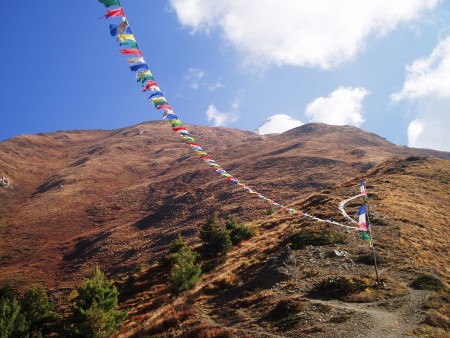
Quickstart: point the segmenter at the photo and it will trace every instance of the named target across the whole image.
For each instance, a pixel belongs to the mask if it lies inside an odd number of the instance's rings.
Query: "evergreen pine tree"
[[[195,263],[196,257],[197,255],[191,251],[187,245],[181,247],[175,255],[174,263],[173,263],[171,272],[169,278],[169,283],[173,291],[177,293],[191,289],[197,282],[200,276],[201,272],[201,265]]]
[[[69,321],[68,332],[71,335],[77,337],[96,337],[94,338],[109,337],[122,324],[127,314],[116,309],[118,301],[118,292],[112,281],[108,281],[97,265],[93,270],[91,278],[85,279],[82,286],[76,288],[78,295],[74,300],[72,308],[72,315]]]
[[[15,298],[15,294],[10,283],[5,282],[0,288],[0,299],[6,299],[11,301]]]
[[[54,311],[54,305],[48,298],[45,290],[42,286],[31,288],[25,295],[22,301],[22,309],[25,317],[30,325],[30,330],[33,336],[39,335],[51,332],[52,328],[55,324],[57,320],[57,316]]]
[[[177,255],[180,250],[184,248],[188,248],[187,244],[185,243],[181,234],[178,234],[177,238],[173,241],[172,242],[167,255],[163,256],[160,262],[161,262],[162,265],[167,266],[171,266],[175,264]]]
[[[23,315],[20,311],[21,311],[20,304],[14,296],[12,298],[8,297],[0,297],[0,338],[22,338],[29,337],[28,332],[29,327],[28,323]]]
[[[201,249],[202,253],[206,256],[213,257],[218,257],[225,256],[230,249],[232,248],[232,244],[228,230],[222,225],[218,223],[218,217],[216,212],[213,215],[209,217],[206,223],[202,227],[198,237],[203,241]]]

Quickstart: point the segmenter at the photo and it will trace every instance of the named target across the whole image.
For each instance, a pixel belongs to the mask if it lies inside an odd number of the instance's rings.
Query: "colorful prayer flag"
[[[127,34],[132,34],[127,20],[124,16],[122,23],[120,23],[117,27],[117,33],[118,35]]]
[[[138,49],[122,49],[120,50],[119,50],[122,54],[127,55],[135,55],[142,56],[142,54],[140,50]]]
[[[127,60],[129,64],[129,65],[133,65],[137,63],[145,63],[145,61],[143,57],[135,57],[131,58],[128,58]]]
[[[158,91],[153,91],[151,95],[150,94],[149,99],[151,99],[153,97],[163,97],[163,96],[162,92]]]
[[[172,107],[167,103],[165,103],[165,104],[161,102],[162,103],[156,104],[154,104],[156,109],[160,110],[163,109],[167,109],[172,110]]]
[[[179,126],[183,126],[183,123],[179,120],[174,120],[170,122],[171,126],[174,127]]]
[[[119,44],[122,45],[120,46],[124,45],[128,46],[132,48],[138,49],[138,46],[136,42],[134,41],[129,40],[125,41]]]
[[[145,64],[136,64],[138,65],[134,65],[130,66],[130,70],[132,71],[136,71],[142,68],[147,69],[148,69],[148,66]]]
[[[163,115],[163,119],[171,120],[178,119],[177,115],[174,114],[172,110],[166,110]]]
[[[122,42],[129,40],[132,41],[136,42],[136,41],[133,35],[131,34],[121,34],[116,37]]]
[[[120,16],[124,17],[125,15],[122,8],[118,8],[118,9],[111,10],[107,10],[107,14],[105,16],[106,18],[113,17],[120,17]]]
[[[366,196],[367,194],[366,188],[365,187],[364,180],[361,180],[360,183],[360,194]]]
[[[110,32],[111,36],[116,36],[119,34],[123,34],[128,33],[126,34],[131,34],[131,30],[128,26],[128,24],[126,20],[125,21],[118,25],[119,24],[110,24]]]
[[[369,228],[369,222],[367,221],[366,212],[366,204],[363,204],[359,209],[357,213],[359,219],[358,222],[359,226],[367,231]]]
[[[136,76],[138,79],[142,78],[147,75],[152,75],[151,71],[149,70],[145,70],[147,71],[138,72],[136,75]]]
[[[147,70],[147,71],[138,72],[136,75],[137,79],[137,82],[140,82],[144,87],[144,83],[147,81],[153,81],[154,79],[150,71],[151,70]],[[159,90],[159,88],[160,87],[155,86],[155,88],[158,88],[157,90]]]
[[[141,91],[147,91],[153,86],[159,87],[158,86],[158,85],[155,81],[151,80],[150,82],[149,80],[145,86],[144,90]]]
[[[371,240],[370,234],[366,231],[360,231],[359,233],[360,239],[368,241],[372,241]]]
[[[119,1],[120,0],[98,0],[99,2],[104,4],[106,8],[107,8],[114,5],[116,6],[120,6]]]

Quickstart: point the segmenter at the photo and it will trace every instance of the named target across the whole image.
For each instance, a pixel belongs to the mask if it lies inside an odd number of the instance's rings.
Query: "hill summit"
[[[151,122],[116,130],[67,131],[19,136],[0,143],[0,174],[13,183],[7,187],[0,187],[0,199],[2,255],[0,259],[2,278],[21,286],[33,281],[40,281],[53,286],[69,284],[93,264],[99,263],[113,273],[128,269],[163,253],[176,234],[180,233],[194,243],[198,241],[195,235],[200,224],[215,210],[223,215],[233,214],[245,221],[255,220],[265,215],[269,206],[227,183],[209,167],[204,165],[163,122]],[[415,155],[432,155],[448,157],[447,153],[399,147],[378,136],[353,127],[341,127],[322,124],[307,124],[278,135],[262,135],[235,129],[188,126],[193,135],[217,162],[241,181],[274,200],[286,204],[360,175],[376,165],[392,157]]]

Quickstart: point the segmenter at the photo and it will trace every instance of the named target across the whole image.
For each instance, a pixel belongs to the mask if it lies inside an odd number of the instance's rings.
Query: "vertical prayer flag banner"
[[[357,213],[359,226],[367,231],[369,228],[369,224],[367,219],[366,210],[366,204],[363,204],[359,209]]]
[[[111,6],[120,6],[117,9],[107,10],[106,18],[113,18],[122,17],[122,22],[119,24],[110,24],[110,35],[116,36],[121,45],[126,45],[132,48],[120,49],[120,53],[127,55],[134,55],[142,58],[128,58],[128,64],[131,70],[136,72],[137,81],[144,87],[143,92],[151,92],[149,99],[153,104],[155,108],[163,112],[163,119],[169,122],[173,131],[179,133],[184,140],[186,144],[190,146],[194,153],[207,164],[211,167],[228,182],[241,188],[247,193],[255,196],[273,206],[279,207],[284,212],[297,215],[303,218],[309,218],[315,221],[322,222],[360,231],[360,226],[351,226],[327,219],[325,220],[287,207],[268,198],[244,184],[227,172],[217,163],[210,156],[196,141],[178,118],[167,100],[163,95],[150,70],[145,62],[141,51],[138,47],[135,37],[132,34],[119,0],[99,0],[100,3],[104,4],[107,8]]]
[[[367,192],[365,186],[364,180],[361,180],[360,183],[360,194],[366,196],[367,196]]]

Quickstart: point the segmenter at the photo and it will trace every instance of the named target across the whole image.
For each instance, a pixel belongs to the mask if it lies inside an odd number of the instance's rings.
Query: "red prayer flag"
[[[138,49],[121,49],[120,52],[125,55],[135,55],[142,56],[142,54],[140,50]]]
[[[160,106],[156,107],[158,110],[163,109],[173,110],[171,106],[167,104],[162,104],[164,105],[158,105]]]
[[[107,10],[106,18],[113,17],[120,17],[120,16],[124,17],[125,15],[122,8],[118,8],[118,9],[111,10]]]
[[[159,87],[158,86],[158,84],[154,81],[148,81],[145,87],[146,88],[141,91],[145,92],[143,91],[147,91],[153,86]]]

